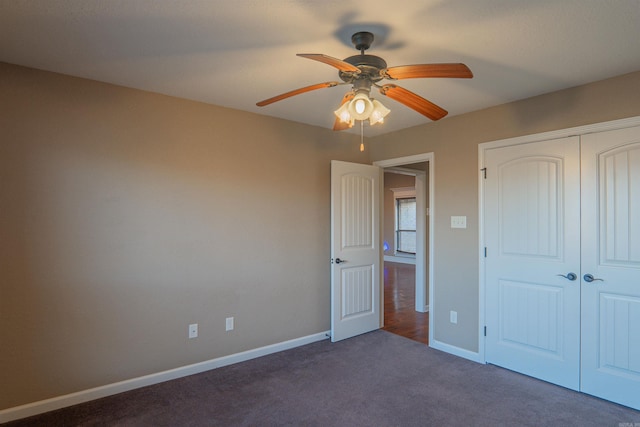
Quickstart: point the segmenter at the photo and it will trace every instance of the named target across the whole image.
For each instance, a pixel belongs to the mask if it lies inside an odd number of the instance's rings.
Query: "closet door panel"
[[[487,248],[486,269],[486,358],[488,362],[573,389],[579,389],[580,313],[580,290],[578,277],[580,260],[579,137],[570,137],[555,140],[498,148],[488,152],[486,158],[487,176],[485,188],[485,240]],[[574,281],[565,277],[573,272]]]
[[[582,231],[582,310],[581,387],[582,391],[635,408],[640,410],[640,127],[584,135],[581,139],[582,209],[581,227]]]

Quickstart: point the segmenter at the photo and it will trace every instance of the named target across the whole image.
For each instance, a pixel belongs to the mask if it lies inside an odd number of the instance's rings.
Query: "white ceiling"
[[[383,57],[389,66],[444,62],[463,62],[474,72],[474,79],[411,79],[395,82],[447,109],[451,116],[631,72],[640,70],[640,0],[370,0],[364,1],[338,0],[0,0],[0,61],[63,73],[325,127],[332,128],[335,110],[348,86],[341,86],[309,92],[260,108],[254,103],[277,94],[316,83],[339,80],[336,69],[320,62],[297,57],[295,53],[321,53],[341,59],[358,53],[350,42],[351,33],[366,30],[377,37],[368,53]],[[377,98],[392,110],[383,125],[365,126],[365,135],[372,136],[430,122],[426,117],[378,93]]]

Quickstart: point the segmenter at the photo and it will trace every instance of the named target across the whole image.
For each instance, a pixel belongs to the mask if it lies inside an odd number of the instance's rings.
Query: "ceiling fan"
[[[408,90],[394,84],[380,84],[381,79],[396,80],[414,78],[432,78],[436,77],[459,78],[472,78],[473,74],[466,65],[459,63],[422,64],[388,67],[385,60],[377,56],[365,54],[373,42],[374,36],[371,32],[356,32],[350,39],[360,54],[348,57],[342,60],[322,54],[297,54],[297,56],[321,62],[338,69],[338,74],[342,82],[333,81],[315,84],[297,89],[260,101],[256,105],[262,107],[287,98],[314,90],[350,84],[354,87],[343,96],[339,109],[335,111],[336,118],[333,129],[337,131],[347,129],[353,126],[355,120],[369,120],[371,125],[382,121],[390,111],[378,101],[370,97],[371,87],[375,86],[381,94],[401,103],[432,120],[438,120],[447,115],[447,111],[435,104]]]

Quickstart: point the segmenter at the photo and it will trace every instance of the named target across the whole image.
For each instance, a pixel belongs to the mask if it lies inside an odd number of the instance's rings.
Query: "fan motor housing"
[[[374,82],[381,80],[384,78],[379,72],[387,68],[387,63],[381,58],[374,55],[361,54],[359,55],[355,55],[344,59],[344,61],[359,68],[362,72],[358,75],[348,72],[339,71],[339,75],[342,80],[346,82],[352,82],[354,79],[367,78]]]

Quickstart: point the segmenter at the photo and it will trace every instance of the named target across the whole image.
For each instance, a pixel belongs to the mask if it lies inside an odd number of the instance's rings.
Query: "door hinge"
[[[487,334],[487,328],[488,327],[484,326],[484,335],[486,338]]]
[[[486,168],[482,168],[481,170],[483,173],[483,178],[486,179],[487,177],[487,168],[485,167]]]

